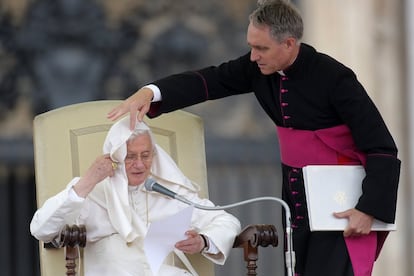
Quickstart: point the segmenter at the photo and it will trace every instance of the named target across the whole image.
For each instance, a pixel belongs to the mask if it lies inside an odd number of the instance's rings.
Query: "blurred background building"
[[[33,161],[32,122],[35,115],[65,105],[97,99],[123,99],[145,84],[163,76],[180,71],[199,68],[234,58],[248,51],[245,37],[249,13],[256,7],[256,0],[212,0],[208,1],[188,0],[119,0],[0,0],[0,217],[2,224],[0,231],[0,258],[1,276],[39,275],[37,241],[30,236],[29,224],[36,207]],[[414,190],[409,184],[414,176],[411,169],[414,150],[409,142],[414,134],[412,122],[414,115],[409,107],[414,103],[414,97],[409,93],[414,87],[413,73],[414,63],[414,35],[414,21],[407,15],[414,13],[414,4],[409,0],[402,1],[384,0],[347,1],[315,0],[304,1],[296,0],[305,20],[305,42],[312,44],[320,51],[333,56],[354,70],[383,115],[399,147],[403,163],[397,217],[398,231],[390,234],[374,272],[374,276],[397,275],[414,275],[414,268],[410,258],[414,252],[413,232]],[[276,140],[274,126],[250,94],[202,104],[186,109],[203,117],[205,127],[209,190],[211,199],[221,205],[259,196],[279,196],[281,190],[278,146]],[[274,223],[282,233],[280,207],[272,203],[258,203],[228,211],[239,217],[243,225],[254,223]],[[260,249],[259,275],[283,275],[283,247]],[[231,258],[225,265],[216,267],[216,275],[245,275],[241,250],[233,250]]]

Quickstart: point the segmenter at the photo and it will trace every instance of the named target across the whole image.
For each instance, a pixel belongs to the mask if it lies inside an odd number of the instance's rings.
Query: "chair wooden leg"
[[[258,248],[256,247],[251,246],[250,242],[243,245],[244,249],[244,259],[246,263],[247,272],[247,276],[256,276],[257,274],[256,270],[257,268],[258,252]]]
[[[66,275],[69,276],[76,276],[76,261],[78,258],[79,257],[78,252],[78,247],[66,246],[65,250],[66,250],[65,254],[66,264],[67,272],[66,270]]]

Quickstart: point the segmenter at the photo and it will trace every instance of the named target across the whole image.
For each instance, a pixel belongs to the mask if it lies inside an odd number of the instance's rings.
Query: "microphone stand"
[[[218,206],[208,206],[200,205],[196,203],[190,201],[182,196],[177,194],[172,197],[184,203],[192,206],[199,209],[208,210],[221,210],[233,208],[242,205],[260,201],[275,201],[281,204],[285,210],[286,216],[286,239],[287,249],[285,253],[285,263],[287,271],[287,276],[294,276],[295,274],[294,269],[296,260],[295,257],[295,253],[293,249],[293,245],[291,221],[291,215],[289,207],[285,201],[276,197],[260,197],[247,200],[232,204],[222,206],[216,205]]]

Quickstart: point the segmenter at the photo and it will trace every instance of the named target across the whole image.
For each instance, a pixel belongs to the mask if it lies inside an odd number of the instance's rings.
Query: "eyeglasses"
[[[125,164],[129,165],[139,160],[143,163],[146,163],[151,162],[153,156],[152,152],[148,151],[149,152],[143,152],[140,154],[127,154],[124,161],[125,161]]]

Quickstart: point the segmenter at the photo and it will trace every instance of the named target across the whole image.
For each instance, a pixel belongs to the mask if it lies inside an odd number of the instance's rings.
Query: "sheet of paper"
[[[190,206],[169,217],[151,223],[144,241],[144,248],[149,264],[154,275],[157,275],[160,267],[169,253],[173,251],[176,242],[186,239],[185,232],[190,229],[191,219],[194,207]]]

